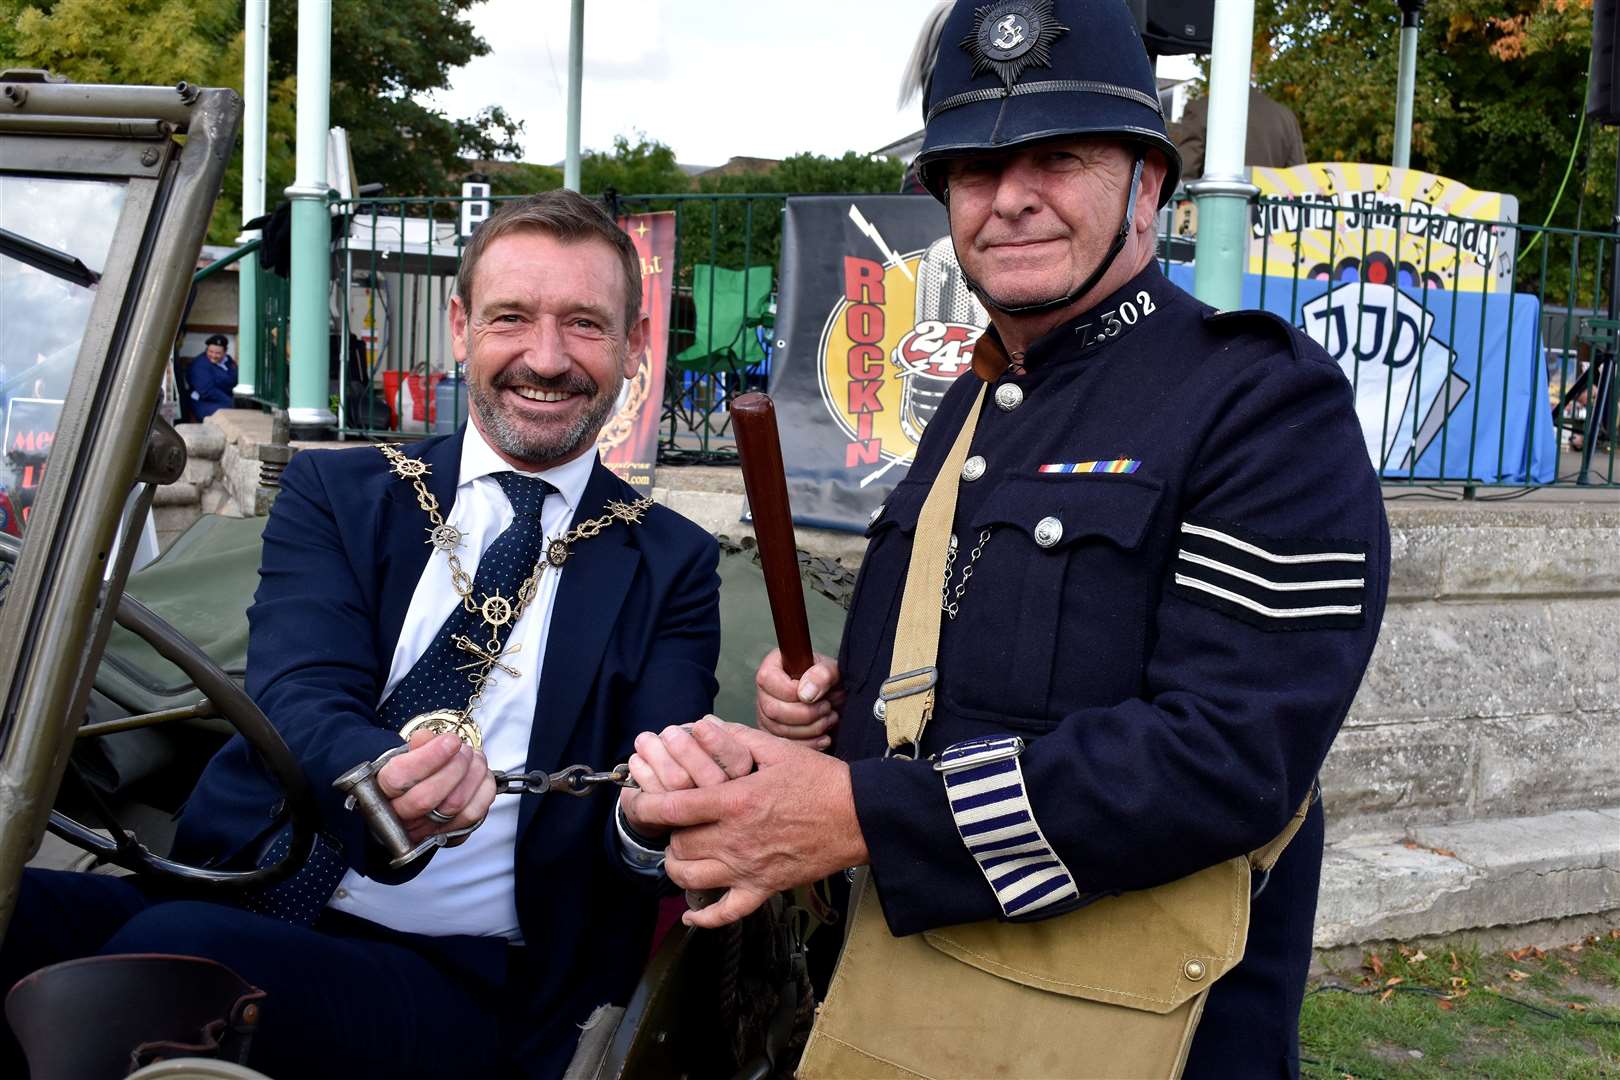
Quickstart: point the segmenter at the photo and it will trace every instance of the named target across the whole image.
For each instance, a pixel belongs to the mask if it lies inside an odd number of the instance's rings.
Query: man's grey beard
[[[480,420],[482,433],[500,451],[508,456],[542,468],[573,458],[578,452],[595,441],[601,429],[612,416],[624,381],[621,358],[614,366],[610,392],[601,394],[599,385],[584,375],[550,380],[498,377],[487,384],[481,379],[468,379],[469,404]],[[508,385],[527,386],[538,389],[596,392],[588,408],[564,431],[556,437],[545,438],[526,431],[497,406],[498,391]]]

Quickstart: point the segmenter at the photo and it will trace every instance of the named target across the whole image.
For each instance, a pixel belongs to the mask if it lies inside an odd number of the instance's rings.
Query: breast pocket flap
[[[1134,550],[1143,540],[1163,493],[1163,485],[1153,480],[1120,474],[1067,474],[1054,476],[1018,477],[1005,480],[974,516],[972,527],[977,530],[998,526],[1010,526],[1024,533],[1040,547],[1055,551],[1066,549],[1084,540],[1104,540],[1123,550]]]

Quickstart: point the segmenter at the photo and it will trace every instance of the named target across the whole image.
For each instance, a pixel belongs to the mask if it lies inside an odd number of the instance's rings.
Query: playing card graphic
[[[1393,286],[1348,281],[1302,306],[1301,327],[1337,360],[1355,390],[1356,409],[1370,458],[1380,470],[1405,471],[1422,455],[1466,393],[1470,385],[1452,370],[1457,356],[1447,343],[1432,335],[1436,314]]]

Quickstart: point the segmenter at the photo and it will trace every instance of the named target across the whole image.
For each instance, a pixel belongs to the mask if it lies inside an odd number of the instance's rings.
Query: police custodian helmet
[[[1125,0],[1001,0],[981,5],[958,0],[941,30],[939,50],[924,97],[925,140],[915,162],[921,179],[935,198],[945,199],[944,169],[939,167],[946,159],[1056,138],[1108,136],[1162,153],[1169,167],[1158,197],[1161,207],[1174,191],[1182,169],[1179,153],[1169,138],[1158,100],[1155,73]]]

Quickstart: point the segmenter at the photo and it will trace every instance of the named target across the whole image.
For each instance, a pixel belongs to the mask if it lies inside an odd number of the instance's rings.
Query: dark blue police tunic
[[[1018,734],[1030,742],[1020,761],[1030,810],[1066,877],[1035,917],[1061,914],[1098,895],[1159,885],[1260,847],[1277,835],[1306,796],[1352,700],[1373,648],[1387,593],[1389,542],[1378,482],[1367,456],[1347,380],[1323,350],[1281,320],[1258,312],[1213,313],[1150,266],[1112,296],[1034,343],[1022,364],[990,385],[959,493],[947,595],[957,615],[943,615],[934,711],[921,748],[925,758],[971,737]],[[940,776],[928,762],[884,757],[885,733],[872,708],[889,663],[913,535],[925,496],[980,386],[971,376],[950,389],[920,445],[915,464],[875,516],[839,659],[849,696],[834,751],[851,764],[855,802],[888,924],[896,934],[1020,914],[1019,902],[966,848]],[[1297,1020],[1309,958],[1322,848],[1319,804],[1254,903],[1245,960],[1212,988],[1186,1075],[1283,1076],[1298,1072]]]

